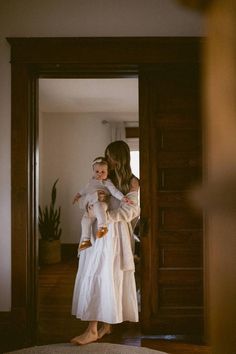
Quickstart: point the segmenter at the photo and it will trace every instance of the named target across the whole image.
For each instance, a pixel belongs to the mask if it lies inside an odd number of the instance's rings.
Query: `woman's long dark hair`
[[[110,159],[115,162],[114,170],[113,168],[109,173],[109,177],[118,189],[125,194],[129,193],[130,187],[130,182],[132,177],[132,173],[130,163],[130,150],[128,144],[123,141],[119,140],[113,142],[108,145],[105,151],[105,157],[109,160]]]

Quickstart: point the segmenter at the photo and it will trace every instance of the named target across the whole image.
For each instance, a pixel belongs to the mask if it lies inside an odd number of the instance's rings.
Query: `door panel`
[[[159,219],[160,223],[159,228],[161,228],[165,230],[169,230],[174,229],[172,230],[180,229],[197,228],[200,223],[199,218],[194,215],[196,214],[191,213],[190,208],[183,208],[181,205],[177,207],[163,207],[160,203],[161,207],[159,208],[160,212],[160,216]],[[162,195],[162,199],[164,199],[164,196]]]
[[[171,245],[173,244],[167,245],[169,244],[162,244],[159,248],[159,268],[191,268],[200,267],[202,266],[201,261],[201,257],[202,255],[200,250],[199,247],[192,247],[187,245],[187,246],[177,244]]]
[[[202,216],[193,209],[190,202],[189,193],[194,184],[200,181],[202,172],[201,141],[199,71],[198,64],[194,63],[186,65],[180,63],[163,64],[155,69],[143,68],[140,78],[140,118],[141,182],[141,220],[148,220],[148,225],[141,234],[142,250],[142,298],[141,311],[143,331],[148,333],[201,334],[203,317],[203,283]]]
[[[167,169],[163,168],[159,168],[159,173],[160,177],[159,184],[159,189],[166,190],[166,191],[171,190],[183,190],[188,188],[195,183],[196,180],[200,178],[200,172],[198,167],[189,167],[188,169],[178,168],[169,168]]]

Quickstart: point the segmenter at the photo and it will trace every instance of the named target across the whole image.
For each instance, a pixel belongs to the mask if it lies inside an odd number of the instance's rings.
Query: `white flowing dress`
[[[139,216],[138,196],[138,192],[131,192],[127,196],[134,201],[132,205],[122,202],[117,205],[118,200],[111,198],[111,205],[108,214],[108,232],[103,238],[94,240],[92,247],[80,252],[78,270],[75,281],[72,305],[72,315],[74,315],[82,320],[91,321],[99,321],[113,324],[125,321],[138,322],[138,310],[136,288],[134,273],[134,264],[132,250],[132,239],[133,235],[131,225],[131,221]]]

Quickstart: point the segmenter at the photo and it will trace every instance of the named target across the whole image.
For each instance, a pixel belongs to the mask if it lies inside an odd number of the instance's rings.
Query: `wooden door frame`
[[[124,77],[137,76],[144,70],[163,63],[180,62],[199,62],[200,42],[199,38],[181,37],[171,38],[141,37],[108,37],[106,38],[8,38],[11,48],[11,73],[12,77],[11,102],[12,113],[11,122],[11,129],[12,135],[11,148],[12,236],[12,309],[13,329],[19,342],[25,345],[34,343],[37,318],[36,314],[37,306],[37,273],[38,253],[37,246],[38,164],[38,78]],[[147,195],[145,171],[148,171],[148,153],[143,138],[149,133],[145,127],[145,117],[140,111],[140,124],[142,128],[142,136],[140,140],[141,162],[141,195]],[[141,203],[143,219],[148,218],[148,205],[142,197]],[[144,260],[143,268],[148,268],[148,262]],[[145,315],[141,320],[145,328]]]

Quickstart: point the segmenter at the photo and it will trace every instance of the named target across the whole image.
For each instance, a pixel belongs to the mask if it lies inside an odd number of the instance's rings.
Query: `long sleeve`
[[[104,186],[108,189],[112,196],[118,199],[119,200],[121,200],[124,196],[124,194],[117,189],[111,181],[112,180],[106,179],[108,180],[104,181]]]
[[[133,201],[133,204],[129,204],[124,202],[121,202],[119,208],[112,210],[108,210],[107,213],[108,218],[108,222],[116,222],[123,221],[130,222],[134,219],[139,216],[140,212],[140,208],[138,204],[138,192],[134,191],[136,192],[131,192],[126,195],[129,199]]]
[[[138,217],[140,213],[140,209],[138,203],[138,191],[134,191],[127,194],[127,197],[133,201],[133,204],[128,204],[122,201],[117,209],[107,211],[108,217],[108,223],[120,223],[119,227],[121,230],[119,237],[120,247],[120,253],[122,268],[125,271],[130,271],[134,270],[134,260],[133,255],[134,247],[133,228],[131,222]]]

